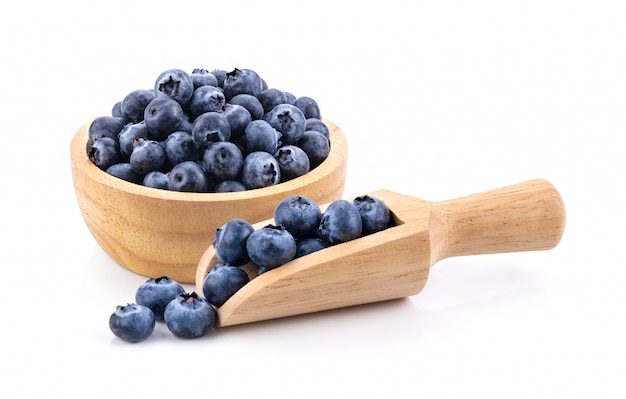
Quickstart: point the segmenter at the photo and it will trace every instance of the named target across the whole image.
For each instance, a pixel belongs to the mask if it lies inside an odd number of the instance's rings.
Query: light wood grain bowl
[[[70,147],[71,168],[76,198],[85,223],[98,244],[115,262],[127,269],[147,277],[158,277],[166,275],[182,283],[194,284],[198,261],[214,239],[216,229],[232,218],[242,218],[252,223],[272,218],[275,206],[283,199],[291,195],[304,195],[320,203],[327,203],[343,197],[347,167],[347,140],[342,131],[331,121],[324,119],[329,129],[331,146],[328,158],[316,168],[301,177],[269,187],[241,192],[225,193],[185,193],[150,188],[124,181],[108,174],[97,167],[87,158],[86,147],[90,122],[81,127],[72,139]]]

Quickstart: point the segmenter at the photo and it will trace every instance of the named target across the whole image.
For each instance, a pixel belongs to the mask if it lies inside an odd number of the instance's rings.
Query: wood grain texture
[[[539,179],[450,201],[431,202],[385,190],[369,193],[384,201],[392,211],[395,226],[386,230],[310,254],[258,276],[254,265],[248,264],[244,268],[253,279],[218,309],[218,326],[227,326],[405,297],[419,293],[427,281],[430,268],[441,259],[454,256],[550,249],[557,245],[563,234],[565,223],[565,209],[560,195],[549,182]],[[202,293],[202,284],[207,272],[217,264],[213,248],[209,247],[199,262],[196,277],[196,289]],[[272,223],[271,219],[255,224],[256,228]]]
[[[342,197],[346,178],[348,147],[345,135],[332,121],[325,120],[330,132],[331,149],[328,158],[319,166],[305,175],[271,187],[232,193],[185,193],[154,189],[126,182],[110,175],[99,169],[87,158],[86,147],[90,122],[84,125],[74,136],[70,146],[71,168],[76,197],[84,220],[89,230],[102,249],[120,265],[134,272],[149,277],[158,277],[166,275],[182,283],[194,283],[198,261],[215,236],[215,230],[229,220],[236,217],[244,218],[252,223],[272,217],[275,205],[287,196],[296,194],[309,196],[320,203],[328,202]]]

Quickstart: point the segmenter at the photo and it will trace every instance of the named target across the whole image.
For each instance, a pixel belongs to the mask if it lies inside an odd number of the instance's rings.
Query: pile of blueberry
[[[297,97],[286,91],[268,87],[267,83],[253,69],[235,69],[231,71],[195,69],[190,73],[180,69],[168,69],[157,77],[153,88],[133,90],[113,106],[111,115],[98,117],[90,124],[88,133],[87,156],[96,166],[110,174],[127,181],[154,188],[190,192],[228,192],[248,190],[270,186],[301,176],[318,166],[328,156],[330,149],[329,127],[323,122],[318,103],[313,98],[305,96]]]
[[[203,296],[186,292],[183,286],[166,276],[148,280],[137,289],[135,303],[117,307],[109,322],[110,328],[115,335],[128,342],[139,342],[144,340],[153,332],[157,320],[163,320],[171,332],[182,338],[196,338],[206,335],[215,326],[217,315],[215,309],[219,308],[233,295],[251,280],[248,274],[241,266],[251,263],[257,267],[258,275],[285,264],[290,261],[325,248],[384,230],[393,224],[390,210],[384,202],[378,198],[368,195],[356,197],[353,201],[341,200],[332,201],[324,212],[311,198],[296,195],[285,198],[274,209],[274,223],[255,230],[249,222],[239,218],[232,219],[216,230],[216,237],[213,243],[218,264],[208,272],[202,286]]]
[[[390,210],[384,202],[378,198],[367,195],[356,197],[353,201],[339,200],[331,202],[324,212],[312,199],[303,196],[294,195],[282,200],[274,209],[274,223],[255,230],[249,222],[236,218],[228,221],[216,231],[216,237],[213,244],[218,264],[208,272],[203,283],[203,296],[216,307],[222,306],[232,295],[249,282],[249,276],[241,267],[251,262],[256,266],[259,275],[293,260],[328,247],[381,231],[391,226],[392,222]]]

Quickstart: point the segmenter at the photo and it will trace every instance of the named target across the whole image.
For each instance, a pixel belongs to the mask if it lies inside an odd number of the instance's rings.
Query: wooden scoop
[[[218,309],[218,326],[227,326],[326,310],[411,296],[421,292],[427,280],[430,267],[442,259],[457,256],[552,249],[559,243],[565,227],[565,210],[561,196],[551,184],[544,180],[533,180],[527,182],[461,198],[442,202],[430,202],[385,190],[369,193],[384,201],[392,212],[394,226],[380,232],[321,250],[294,260],[257,277],[256,267],[251,264],[244,266],[252,280]],[[196,275],[197,290],[201,294],[203,281],[207,273],[217,262],[212,245],[201,258]],[[253,226],[258,229],[274,221],[268,219]]]

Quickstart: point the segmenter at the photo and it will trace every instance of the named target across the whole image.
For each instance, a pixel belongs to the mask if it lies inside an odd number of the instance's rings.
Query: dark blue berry
[[[165,151],[161,143],[153,140],[140,138],[135,140],[135,144],[129,161],[134,171],[141,175],[145,175],[150,172],[161,168],[165,162],[166,158]]]
[[[180,69],[169,69],[160,74],[155,81],[154,90],[157,96],[167,96],[177,101],[181,105],[187,104],[191,98],[194,90],[194,85],[192,80],[188,73]]]
[[[241,268],[234,266],[218,264],[207,273],[202,286],[204,298],[215,307],[220,307],[241,288],[250,281],[248,274]]]
[[[254,96],[246,93],[237,95],[231,99],[228,103],[235,105],[240,105],[247,109],[251,116],[252,120],[262,119],[264,115],[264,109],[262,105],[259,100]]]
[[[218,193],[237,192],[246,191],[246,186],[239,181],[235,180],[226,180],[228,181],[223,181],[217,184],[214,189],[215,192]]]
[[[275,157],[280,166],[281,172],[281,181],[287,181],[303,175],[309,172],[310,164],[307,154],[300,148],[294,145],[286,145],[278,149],[275,154]]]
[[[158,96],[148,104],[144,113],[144,121],[148,129],[155,139],[164,139],[170,134],[178,130],[181,126],[186,118],[182,108],[178,102],[167,96]]]
[[[354,198],[353,203],[361,215],[363,227],[362,235],[371,234],[383,230],[390,226],[391,220],[391,212],[385,203],[377,197],[373,197],[369,195],[365,195]]]
[[[216,237],[212,244],[215,250],[216,256],[220,263],[235,266],[242,266],[250,261],[247,251],[246,246],[247,239],[254,230],[253,226],[248,222],[240,218],[236,218],[228,221],[216,230]]]
[[[242,168],[243,162],[243,155],[238,146],[231,142],[223,141],[211,144],[205,151],[203,157],[203,164],[206,172],[210,178],[214,178],[220,180],[233,180],[238,176]]]
[[[263,82],[260,76],[255,71],[248,69],[239,69],[235,68],[235,69],[227,73],[224,80],[223,85],[224,92],[227,100],[231,99],[238,94],[249,94],[257,97],[263,89]]]
[[[204,69],[197,68],[192,71],[190,77],[194,85],[194,90],[201,86],[208,85],[214,86],[218,87],[218,80],[215,75]]]
[[[308,156],[310,164],[310,169],[313,169],[321,164],[328,156],[330,152],[330,141],[325,135],[317,131],[305,131],[297,144]]]
[[[95,141],[88,147],[87,154],[89,159],[97,166],[101,169],[105,170],[112,165],[118,162],[121,157],[119,146],[117,141],[107,136],[104,136]]]
[[[275,268],[284,264],[294,259],[296,251],[296,242],[293,236],[283,227],[270,224],[254,231],[248,238],[246,245],[249,256],[253,263],[260,267]]]
[[[143,341],[151,335],[155,327],[155,317],[153,313],[148,307],[137,304],[128,304],[124,306],[117,306],[114,312],[109,319],[109,326],[114,335],[126,341],[135,343]]]
[[[248,154],[256,151],[262,151],[274,154],[282,144],[281,138],[282,134],[275,129],[266,120],[254,120],[247,125],[244,131],[244,135],[245,149]]]
[[[167,175],[168,179],[168,189],[172,191],[189,192],[208,192],[208,181],[204,169],[198,162],[190,161],[184,161],[174,166]]]
[[[247,189],[253,189],[273,186],[281,182],[280,166],[274,157],[269,153],[262,151],[255,151],[245,157],[242,168],[241,180]]]
[[[297,195],[293,195],[286,198],[279,202],[275,208],[273,216],[276,224],[282,226],[288,231],[297,239],[303,239],[309,237],[315,237],[317,229],[321,221],[322,213],[320,208],[315,201],[307,197]]]
[[[145,108],[156,96],[154,90],[137,89],[126,95],[121,104],[121,111],[126,119],[133,123],[137,123],[143,121]]]
[[[336,244],[349,241],[360,237],[362,232],[362,220],[359,212],[352,202],[345,200],[336,200],[331,202],[324,212],[319,226],[317,230],[317,237],[326,241],[332,244]]]
[[[262,105],[265,113],[267,113],[273,109],[276,105],[287,103],[285,94],[280,90],[276,88],[271,88],[261,92],[257,97],[259,101]]]
[[[145,306],[151,309],[154,314],[156,320],[164,320],[164,312],[168,303],[186,291],[183,286],[174,280],[166,276],[156,278],[150,278],[138,287],[135,294],[135,300],[137,304]]]
[[[192,135],[193,134],[183,131],[177,131],[170,134],[165,141],[164,148],[167,159],[172,166],[185,161],[198,161],[200,158],[200,153],[199,148]]]
[[[156,171],[152,171],[145,175],[142,184],[147,187],[168,190],[168,185],[167,174],[163,172],[154,170]]]
[[[305,238],[297,242],[297,246],[295,258],[299,258],[306,255],[313,253],[326,248],[330,246],[331,244],[324,240],[317,238]]]
[[[137,184],[142,184],[144,176],[139,174],[134,171],[130,163],[126,162],[123,162],[112,165],[106,169],[106,173],[126,181]]]
[[[222,111],[226,103],[223,90],[215,86],[206,85],[197,88],[193,93],[190,101],[189,108],[193,117],[196,117],[206,112],[217,112]]]
[[[305,131],[317,131],[323,134],[326,138],[330,138],[330,132],[328,127],[322,120],[315,118],[308,118],[305,122]]]
[[[143,121],[138,123],[129,123],[122,129],[118,135],[118,142],[120,147],[120,151],[123,157],[128,159],[133,150],[135,141],[140,138],[147,139],[150,137],[148,129]]]
[[[120,132],[128,122],[125,118],[121,117],[106,116],[102,116],[94,119],[91,123],[88,129],[88,136],[91,141],[95,141],[102,137],[109,137],[116,140]]]
[[[305,131],[305,126],[306,120],[301,110],[295,106],[290,104],[279,104],[266,114],[264,118],[269,124],[277,130],[282,133],[282,138],[283,144],[295,144],[301,138]]]
[[[201,149],[207,147],[212,143],[223,141],[229,141],[231,134],[231,129],[229,124],[225,117],[221,113],[215,112],[207,112],[198,116],[193,123],[193,129],[192,133],[195,141]]]
[[[168,303],[164,312],[164,320],[169,330],[175,335],[182,338],[198,338],[206,335],[211,331],[215,324],[216,320],[216,313],[213,307],[205,299],[200,297],[194,292],[190,293],[183,293]]]
[[[302,96],[297,98],[293,104],[300,109],[303,113],[306,119],[310,118],[314,118],[321,119],[321,114],[318,103],[312,98],[306,96]]]

